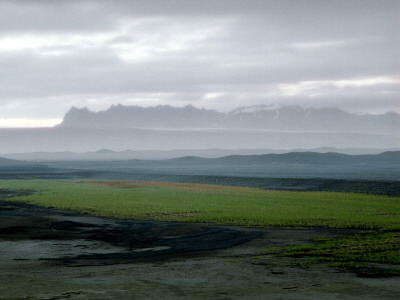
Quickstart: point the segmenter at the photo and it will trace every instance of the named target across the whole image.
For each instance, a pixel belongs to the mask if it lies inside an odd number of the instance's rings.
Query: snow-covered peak
[[[242,107],[236,109],[230,112],[231,115],[234,115],[242,113],[256,113],[264,111],[273,111],[278,110],[283,107],[281,104],[272,104],[268,105],[257,105]]]

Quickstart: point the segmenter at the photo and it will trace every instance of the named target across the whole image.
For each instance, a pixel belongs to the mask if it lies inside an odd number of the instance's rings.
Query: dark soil
[[[360,278],[353,273],[324,266],[306,269],[293,266],[273,256],[262,256],[265,250],[310,243],[311,239],[348,234],[348,230],[307,229],[303,230],[287,229],[258,229],[192,224],[109,219],[48,209],[26,204],[2,200],[0,204],[0,299],[218,299],[312,299],[397,299],[400,292],[399,278]],[[0,190],[0,197],[4,198],[21,193],[30,193],[30,191]]]
[[[119,251],[108,253],[79,253],[79,251],[69,256],[61,256],[56,259],[67,263],[85,260],[96,261],[101,261],[102,264],[115,263],[119,260],[146,258],[164,255],[173,255],[192,252],[227,248],[244,243],[262,235],[261,232],[254,231],[246,232],[220,227],[214,227],[195,224],[189,224],[166,222],[149,222],[126,220],[106,219],[68,213],[18,202],[0,201],[0,239],[13,241],[17,240],[48,240],[57,241],[84,240],[90,242],[99,242],[115,246]],[[30,191],[19,191],[1,190],[0,195],[6,196],[26,194]],[[40,259],[55,259],[43,257]]]

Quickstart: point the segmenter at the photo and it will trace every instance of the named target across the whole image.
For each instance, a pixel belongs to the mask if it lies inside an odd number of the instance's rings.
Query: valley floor
[[[289,264],[274,256],[263,256],[263,252],[270,249],[310,243],[310,239],[343,235],[355,232],[348,230],[316,229],[257,229],[197,224],[158,222],[149,222],[109,219],[48,209],[21,203],[0,201],[0,299],[211,299],[397,299],[400,292],[400,277],[378,278],[364,278],[352,273],[322,265],[306,269]]]

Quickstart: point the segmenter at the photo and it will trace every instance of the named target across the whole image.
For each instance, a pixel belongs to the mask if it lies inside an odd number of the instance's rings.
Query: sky
[[[60,122],[66,112],[73,106],[97,111],[106,109],[113,104],[148,106],[169,105],[182,107],[190,104],[196,107],[228,111],[240,107],[254,105],[297,105],[305,107],[337,107],[349,112],[378,114],[390,111],[400,112],[400,1],[332,0],[161,0],[131,1],[57,0],[0,0],[0,127],[26,127],[51,126]]]

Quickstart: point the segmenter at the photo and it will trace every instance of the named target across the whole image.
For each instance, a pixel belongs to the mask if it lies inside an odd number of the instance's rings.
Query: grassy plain
[[[274,191],[251,188],[197,184],[133,181],[53,180],[2,180],[0,184],[0,189],[21,190],[33,191],[33,193],[14,197],[10,200],[101,216],[129,219],[207,223],[256,227],[294,227],[345,228],[364,229],[358,234],[339,238],[316,240],[314,244],[271,250],[265,253],[264,258],[270,255],[295,258],[296,264],[307,267],[314,264],[326,263],[334,266],[351,269],[368,276],[383,276],[400,275],[400,198],[393,197],[347,193]]]
[[[370,195],[346,193],[273,191],[250,188],[178,183],[127,181],[54,180],[6,180],[0,182],[0,188],[34,190],[33,194],[24,196],[14,197],[14,201],[23,201],[28,203],[108,217],[141,219],[148,220],[191,222],[199,222],[258,227],[314,227],[337,228],[380,229],[400,229],[400,198]]]

